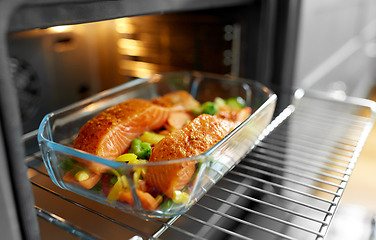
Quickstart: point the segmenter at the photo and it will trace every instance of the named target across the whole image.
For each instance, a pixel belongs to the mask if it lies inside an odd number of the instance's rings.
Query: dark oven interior
[[[158,1],[111,1],[43,0],[34,2],[20,1],[0,1],[0,32],[3,37],[0,41],[1,119],[0,140],[5,140],[0,151],[3,166],[0,171],[3,182],[0,211],[14,228],[3,229],[7,239],[37,239],[41,236],[45,239],[111,239],[121,237],[125,239],[145,239],[150,238],[173,239],[321,239],[326,235],[355,160],[352,156],[358,153],[370,129],[367,127],[373,119],[369,103],[356,101],[338,102],[315,93],[302,99],[298,92],[293,96],[297,84],[294,79],[302,5],[301,1],[285,0]],[[261,142],[244,160],[227,175],[193,208],[186,214],[166,220],[144,220],[109,208],[54,186],[44,168],[36,139],[37,129],[43,117],[50,112],[127,82],[154,74],[155,72],[200,71],[256,80],[273,90],[278,96],[275,120],[264,134]],[[289,105],[293,97],[300,105]],[[357,115],[366,111],[366,117]],[[322,114],[315,115],[319,108]]]

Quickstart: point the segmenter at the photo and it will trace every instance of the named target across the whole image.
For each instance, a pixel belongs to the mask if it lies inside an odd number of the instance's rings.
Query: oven
[[[370,0],[344,1],[255,0],[155,1],[150,0],[134,1],[67,0],[11,1],[0,1],[0,32],[2,36],[0,43],[0,134],[1,194],[0,209],[3,219],[1,228],[4,239],[268,239],[325,239],[356,161],[375,120],[375,103],[365,99],[375,81],[376,33],[376,5]],[[174,72],[179,71],[198,71],[256,80],[273,90],[279,96],[273,120],[260,136],[257,144],[247,156],[227,174],[194,206],[185,214],[162,220],[146,220],[121,212],[57,187],[52,182],[44,166],[37,142],[37,129],[44,115],[48,113],[125,83],[160,72]]]

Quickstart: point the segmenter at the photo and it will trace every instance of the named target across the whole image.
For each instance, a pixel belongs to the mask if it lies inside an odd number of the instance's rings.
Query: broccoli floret
[[[244,108],[246,106],[246,102],[243,98],[239,97],[231,97],[233,98],[228,98],[226,101],[227,105],[232,109],[238,110]]]
[[[211,115],[213,115],[219,111],[217,110],[219,110],[217,105],[213,102],[206,102],[202,105],[203,113],[205,113]]]
[[[129,153],[135,153],[133,154],[137,155],[138,159],[149,159],[149,158],[151,154],[151,146],[150,144],[146,142],[143,142],[137,138],[132,140],[131,146],[129,150]]]
[[[71,170],[75,167],[79,166],[78,162],[75,160],[71,158],[67,158],[63,160],[58,162],[59,167],[65,172],[67,172]]]

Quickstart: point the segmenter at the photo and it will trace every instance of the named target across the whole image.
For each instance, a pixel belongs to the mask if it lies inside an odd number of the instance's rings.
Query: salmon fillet
[[[156,144],[152,151],[149,162],[157,162],[176,159],[187,158],[197,156],[203,153],[212,147],[230,132],[235,127],[234,123],[217,117],[205,114],[202,114],[183,127],[183,128],[168,135]],[[179,163],[159,165],[160,166],[149,166],[146,175],[146,183],[150,186],[155,187],[172,199],[174,191],[180,190],[188,183],[195,171],[195,161],[185,161]]]
[[[160,128],[165,124],[169,115],[169,109],[151,103],[150,101],[141,99],[130,99],[107,109],[89,121],[83,126],[74,142],[74,148],[105,158],[112,160],[124,153],[130,146],[133,139],[137,137],[146,131],[153,130]]]

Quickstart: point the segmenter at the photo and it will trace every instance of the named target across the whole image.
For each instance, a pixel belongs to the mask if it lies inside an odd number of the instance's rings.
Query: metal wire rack
[[[342,102],[316,94],[305,94],[302,98],[297,91],[295,100],[279,114],[265,130],[256,147],[236,166],[226,175],[193,207],[185,214],[166,220],[144,220],[102,205],[56,187],[50,180],[38,151],[30,153],[26,160],[34,192],[37,212],[43,237],[59,236],[63,239],[73,238],[92,239],[151,239],[324,239],[340,201],[342,195],[361,150],[373,125],[375,116],[375,107],[373,102],[363,99],[348,98]],[[25,144],[35,148],[36,131],[24,136]]]

